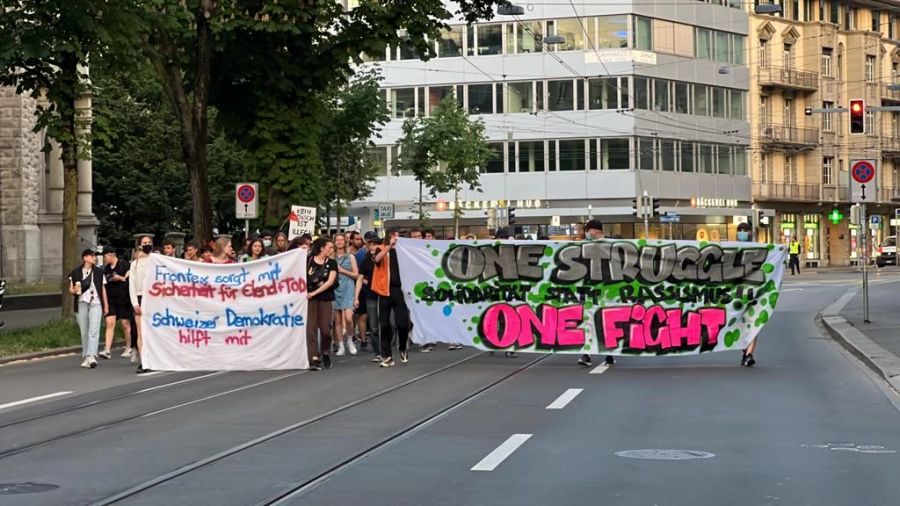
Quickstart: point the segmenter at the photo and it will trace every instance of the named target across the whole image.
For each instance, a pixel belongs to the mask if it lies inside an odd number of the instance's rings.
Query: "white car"
[[[875,260],[877,267],[883,267],[888,264],[897,265],[897,240],[896,236],[886,236],[878,248]]]

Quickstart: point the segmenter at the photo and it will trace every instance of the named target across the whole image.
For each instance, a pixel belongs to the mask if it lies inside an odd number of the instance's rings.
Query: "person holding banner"
[[[135,251],[128,274],[129,284],[129,296],[134,310],[135,324],[137,331],[136,349],[132,357],[133,362],[138,362],[136,373],[141,374],[148,371],[142,367],[140,360],[140,354],[143,347],[141,323],[142,316],[141,305],[143,294],[143,283],[145,274],[145,270],[148,259],[153,249],[153,238],[149,235],[141,235],[138,240],[138,247]]]
[[[309,356],[310,369],[316,371],[331,368],[330,354],[332,343],[331,327],[333,316],[333,302],[335,298],[335,287],[338,269],[337,262],[332,258],[334,250],[334,244],[330,238],[320,237],[313,242],[307,268],[307,297],[309,302],[307,312],[307,348]]]
[[[399,233],[392,233],[379,248],[374,260],[375,264],[372,281],[372,289],[379,297],[378,308],[381,333],[381,343],[382,361],[379,366],[385,368],[394,366],[392,351],[393,330],[391,323],[392,312],[398,336],[399,357],[402,363],[408,363],[407,345],[410,327],[409,311],[404,300],[401,284],[397,255],[393,252]]]
[[[205,257],[203,262],[217,264],[230,264],[235,263],[234,258],[234,250],[231,241],[228,237],[220,237],[215,240],[213,253],[208,261]]]
[[[593,218],[586,224],[584,226],[585,239],[594,241],[604,239],[605,235],[602,222]],[[591,356],[587,354],[583,354],[580,358],[577,363],[583,366],[588,367],[592,366]],[[613,356],[609,355],[605,357],[605,365],[610,366],[615,364],[615,360]]]
[[[337,265],[338,275],[338,282],[335,290],[334,313],[334,337],[338,342],[337,356],[344,356],[346,343],[346,350],[352,355],[357,355],[357,350],[353,340],[353,330],[354,326],[353,319],[354,310],[359,307],[358,292],[358,286],[361,280],[355,258],[348,249],[348,239],[340,234],[335,237],[334,246],[334,259]]]
[[[757,341],[754,339],[743,352],[740,365],[750,367],[755,365],[756,361],[753,355],[755,350]],[[742,242],[750,242],[752,236],[750,223],[743,222],[737,225],[737,241]]]
[[[259,260],[268,256],[266,252],[266,248],[262,239],[256,239],[251,241],[247,254],[242,255],[241,259],[241,263]]]

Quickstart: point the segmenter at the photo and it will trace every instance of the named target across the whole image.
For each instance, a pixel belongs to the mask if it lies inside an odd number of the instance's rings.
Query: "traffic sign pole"
[[[866,212],[866,205],[864,202],[860,207],[861,221],[862,225],[861,229],[863,233],[862,236],[862,243],[863,251],[862,255],[863,269],[863,321],[866,323],[870,323],[869,314],[868,279],[868,271],[867,267],[868,261],[868,253],[869,249],[868,244],[868,239],[869,229]]]

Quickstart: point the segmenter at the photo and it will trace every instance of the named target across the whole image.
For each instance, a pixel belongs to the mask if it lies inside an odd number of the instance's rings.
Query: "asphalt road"
[[[888,505],[900,503],[900,398],[817,327],[814,315],[853,286],[857,277],[849,274],[789,277],[774,317],[761,335],[756,368],[740,368],[735,352],[684,358],[625,358],[612,368],[583,369],[574,365],[575,356],[522,355],[514,360],[468,350],[413,353],[411,363],[383,371],[365,357],[345,358],[330,371],[132,375],[132,366],[117,358],[92,371],[77,368],[77,356],[0,368],[0,505],[166,504],[427,505],[617,504],[630,505]],[[643,453],[660,460],[629,458],[618,454],[632,450],[685,450]],[[15,405],[9,404],[54,393],[51,398]]]

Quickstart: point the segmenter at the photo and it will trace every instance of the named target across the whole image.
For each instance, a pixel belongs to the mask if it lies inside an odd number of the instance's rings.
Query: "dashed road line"
[[[486,456],[471,469],[473,471],[493,471],[506,459],[523,444],[532,437],[532,434],[513,434],[504,442],[493,451]]]
[[[71,394],[74,392],[72,391],[61,391],[54,393],[43,395],[21,400],[8,403],[0,405],[0,410],[40,401],[53,398]]]
[[[567,390],[562,394],[559,397],[546,407],[546,409],[551,410],[561,410],[579,395],[583,390],[582,388],[572,388]]]

